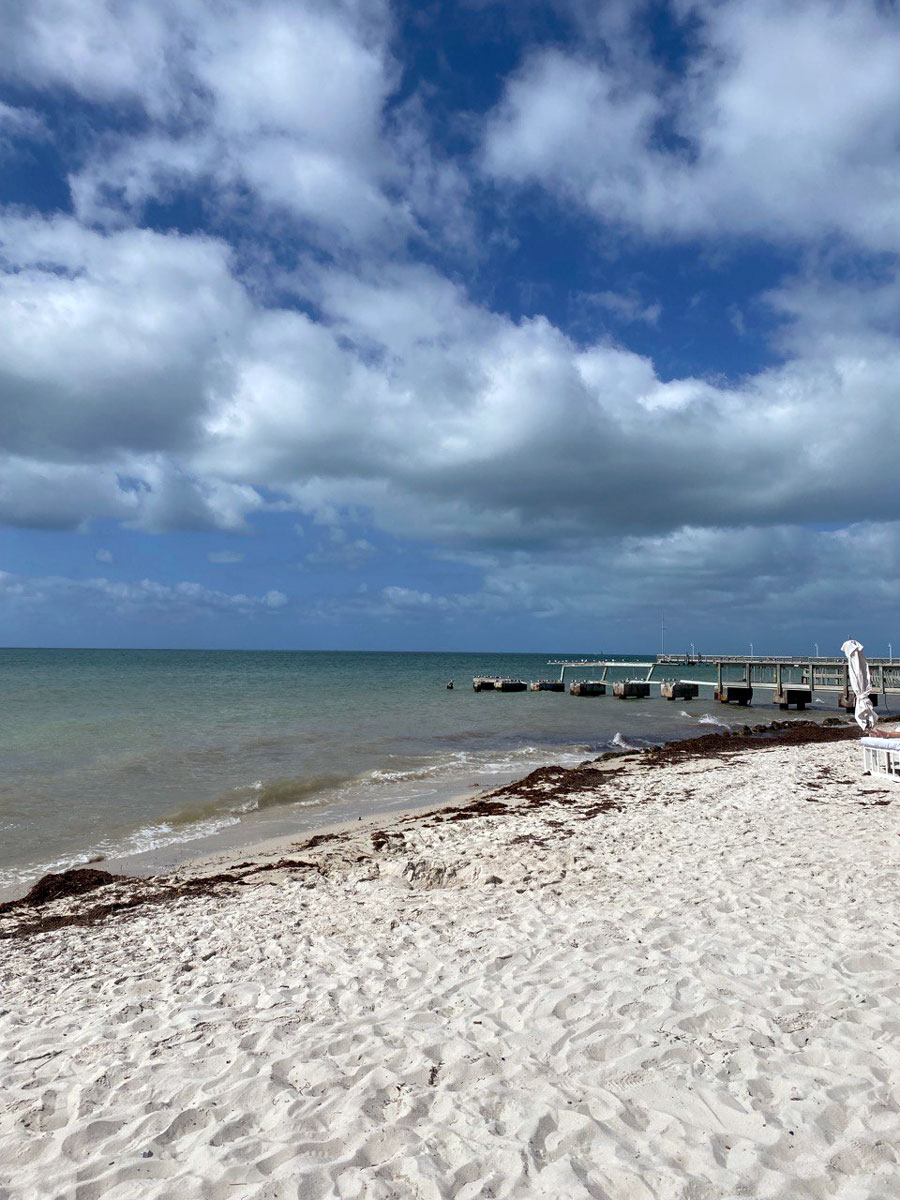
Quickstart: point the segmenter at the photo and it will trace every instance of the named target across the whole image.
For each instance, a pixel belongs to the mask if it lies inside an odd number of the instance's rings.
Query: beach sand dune
[[[716,1200],[735,1197],[894,1200],[900,1190],[900,1007],[897,981],[900,789],[861,775],[855,742],[746,746],[722,755],[657,762],[647,755],[586,769],[580,778],[549,771],[468,811],[449,811],[367,827],[258,861],[314,864],[255,871],[246,858],[229,881],[97,920],[1,941],[0,1059],[4,1084],[0,1122],[0,1198],[351,1198],[602,1197],[611,1200]],[[120,884],[44,910],[78,913],[129,886]],[[38,918],[18,908],[3,915],[1,932],[14,933]]]

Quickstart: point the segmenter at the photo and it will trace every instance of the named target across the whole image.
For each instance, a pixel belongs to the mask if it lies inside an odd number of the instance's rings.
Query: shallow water
[[[544,761],[576,762],[611,746],[634,747],[710,731],[710,726],[770,719],[772,706],[756,702],[752,711],[714,706],[710,689],[696,702],[630,701],[542,692],[473,693],[473,674],[545,679],[559,674],[542,655],[173,651],[0,650],[0,889],[16,888],[45,872],[94,859],[165,851],[169,862],[227,843],[236,845],[388,809],[419,804],[520,776]],[[628,656],[621,656],[623,677],[631,674]],[[567,674],[567,680],[593,674],[584,670]],[[702,678],[703,668],[690,667],[691,678]]]

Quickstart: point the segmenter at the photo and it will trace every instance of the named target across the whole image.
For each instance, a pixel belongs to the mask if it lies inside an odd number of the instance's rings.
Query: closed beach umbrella
[[[863,652],[863,646],[856,640],[847,640],[841,648],[848,660],[849,682],[856,698],[855,711],[855,720],[865,732],[877,723],[877,717],[869,696],[871,681],[868,664]]]

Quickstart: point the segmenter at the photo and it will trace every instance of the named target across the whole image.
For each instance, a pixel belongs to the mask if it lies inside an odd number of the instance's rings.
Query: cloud
[[[328,530],[328,541],[305,555],[305,562],[313,566],[330,566],[356,570],[372,559],[377,553],[376,547],[366,538],[350,536],[340,525],[332,525]]]
[[[236,564],[243,562],[245,555],[241,552],[227,551],[216,551],[207,553],[206,557],[209,562],[216,564],[223,564],[227,565]]]
[[[643,323],[650,326],[656,326],[663,309],[659,302],[648,304],[635,292],[621,293],[607,290],[583,295],[581,299],[611,313],[621,321],[628,323]]]
[[[125,132],[112,120],[87,146],[69,180],[77,215],[86,222],[117,225],[139,215],[147,201],[170,198],[187,187],[204,187],[210,209],[220,215],[246,210],[248,196],[264,210],[305,222],[306,236],[333,248],[335,237],[350,244],[376,237],[405,238],[419,227],[407,201],[396,203],[395,194],[405,184],[420,199],[423,212],[461,186],[458,173],[436,167],[428,146],[403,121],[388,129],[383,109],[402,76],[389,50],[393,22],[387,4],[377,0],[344,0],[324,5],[312,0],[272,0],[224,6],[211,0],[133,0],[125,6],[110,0],[33,0],[27,11],[7,12],[0,26],[9,55],[2,71],[20,87],[69,92],[106,109],[128,105],[140,115],[139,127]]]
[[[895,621],[897,589],[900,585],[900,522],[867,522],[834,532],[782,525],[765,529],[683,528],[661,536],[598,539],[592,556],[579,547],[464,555],[466,564],[479,570],[482,582],[470,591],[444,593],[397,584],[375,591],[358,593],[315,610],[321,621],[362,620],[384,623],[420,623],[438,628],[477,620],[484,629],[534,622],[546,627],[548,640],[559,630],[587,630],[598,651],[625,644],[652,650],[658,643],[661,616],[666,618],[668,648],[687,652],[692,642],[701,653],[725,652],[740,637],[757,639],[757,652],[800,652],[811,629],[825,653],[838,654],[840,645],[851,632],[870,642],[872,654],[884,653],[883,632]]]
[[[104,564],[113,564],[115,560],[111,551],[101,548],[96,551],[95,558],[97,562]]]
[[[380,0],[254,4],[40,0],[3,9],[4,72],[30,107],[0,109],[0,124],[41,137],[40,102],[74,107],[82,133],[75,148],[59,138],[75,208],[71,215],[0,210],[0,520],[10,525],[73,529],[102,518],[148,533],[195,529],[247,532],[259,514],[292,506],[331,529],[305,556],[309,566],[359,567],[377,553],[366,523],[417,543],[482,557],[485,590],[449,594],[399,581],[358,601],[387,612],[513,612],[516,605],[548,617],[586,611],[603,572],[577,568],[586,552],[638,593],[641,562],[662,587],[674,587],[678,560],[709,570],[709,595],[741,596],[716,573],[736,545],[774,589],[800,560],[807,570],[838,571],[837,540],[814,539],[820,558],[802,559],[801,524],[822,522],[885,530],[900,504],[895,455],[900,372],[896,137],[900,131],[899,29],[889,9],[872,5],[679,4],[690,67],[679,75],[649,57],[624,4],[606,7],[599,27],[581,5],[582,45],[527,50],[484,123],[477,167],[435,139],[429,92],[404,78],[398,29]],[[512,240],[538,186],[561,203],[553,219],[568,237],[583,213],[649,240],[697,239],[706,254],[724,237],[804,243],[805,263],[753,302],[775,324],[773,364],[730,380],[698,373],[668,378],[651,356],[595,330],[580,340],[541,312],[526,318],[488,305],[505,280],[482,277],[478,229]],[[658,332],[664,313],[642,278],[607,283],[601,276],[587,299],[639,345]],[[259,597],[97,582],[103,603],[278,608],[282,593]],[[149,213],[203,226],[215,233],[140,228]],[[572,586],[555,586],[549,556],[566,565]],[[454,145],[478,122],[458,111]]]
[[[85,229],[72,219],[8,216],[0,219],[0,422],[4,452],[0,457],[0,518],[9,523],[70,528],[92,518],[111,516],[143,529],[205,528],[246,529],[246,514],[263,506],[254,488],[194,475],[182,460],[201,439],[203,418],[229,384],[231,343],[241,337],[253,308],[231,270],[229,248],[215,239],[131,230],[106,233]]]
[[[168,621],[187,622],[208,616],[227,614],[250,617],[278,611],[287,605],[289,598],[282,592],[272,589],[261,595],[230,593],[208,588],[198,583],[187,581],[169,585],[146,578],[138,581],[110,580],[106,578],[73,579],[60,576],[32,577],[0,572],[0,605],[28,609],[41,605],[89,606],[93,613],[98,609],[119,618],[162,618]]]
[[[721,526],[886,518],[900,502],[891,438],[872,438],[872,430],[895,428],[900,353],[891,325],[900,309],[897,275],[885,271],[878,282],[801,275],[771,291],[766,302],[780,315],[787,361],[731,385],[692,377],[662,380],[651,359],[605,341],[579,345],[544,317],[514,320],[473,303],[461,288],[431,267],[397,264],[376,274],[324,268],[310,278],[321,316],[259,305],[237,277],[226,246],[214,239],[124,231],[86,231],[70,220],[10,219],[2,226],[9,261],[0,282],[0,369],[5,470],[0,476],[0,514],[8,523],[66,527],[106,515],[147,531],[213,528],[246,532],[251,518],[282,499],[308,512],[366,511],[387,532],[454,545],[539,545],[608,535],[659,532],[713,521]]]
[[[486,568],[484,587],[489,593],[501,587],[512,590],[516,604],[530,610],[543,609],[556,620],[589,619],[600,630],[610,625],[658,631],[660,615],[666,613],[672,636],[682,640],[671,648],[687,650],[689,640],[705,651],[722,651],[738,630],[763,631],[774,649],[796,647],[800,630],[815,628],[835,640],[829,653],[837,653],[845,630],[858,628],[865,637],[894,623],[896,590],[900,582],[900,522],[864,522],[844,529],[811,531],[808,527],[776,525],[766,529],[683,528],[662,536],[617,538],[599,546],[596,564],[578,553],[525,560],[501,556]],[[562,577],[566,587],[553,586]]]
[[[795,309],[791,338],[804,349],[789,361],[730,385],[693,378],[662,381],[649,358],[603,342],[581,348],[544,318],[513,321],[476,307],[435,279],[433,294],[444,299],[446,313],[438,322],[420,271],[386,282],[385,286],[324,284],[331,329],[299,315],[263,318],[241,368],[235,394],[211,421],[201,457],[205,469],[246,484],[264,478],[308,510],[346,506],[367,507],[388,531],[460,544],[539,544],[617,534],[657,532],[714,521],[721,526],[826,520],[845,523],[892,513],[900,499],[888,442],[870,437],[872,427],[893,428],[898,392],[898,345],[854,338],[826,353],[805,339],[801,281],[786,285],[770,302]]]
[[[689,68],[679,76],[668,74],[646,56],[630,29],[593,56],[554,49],[534,51],[508,81],[502,98],[485,123],[482,166],[495,179],[519,185],[538,184],[565,200],[574,201],[603,220],[635,228],[652,237],[708,238],[714,233],[806,242],[838,233],[872,249],[896,250],[900,218],[893,202],[900,180],[895,148],[900,130],[900,23],[893,8],[867,1],[826,5],[740,2],[724,4],[686,0],[673,8],[681,14],[690,51]]]
[[[0,453],[0,522],[12,527],[74,529],[93,518],[110,517],[125,521],[136,517],[139,507],[138,498],[124,487],[114,469],[99,469],[95,466],[76,462],[42,461]]]
[[[131,3],[120,5],[101,0],[37,0],[26,6],[4,6],[1,29],[6,50],[4,73],[21,86],[39,86],[54,90],[69,89],[97,102],[140,101],[150,105],[153,113],[168,112],[176,101],[170,78],[170,56],[176,36],[168,22],[168,4]],[[185,7],[189,10],[197,8],[189,1]]]
[[[14,140],[40,141],[44,140],[50,135],[47,126],[40,114],[27,107],[15,106],[0,102],[0,148],[7,148]]]
[[[0,221],[0,376],[5,450],[15,453],[51,457],[76,450],[87,458],[105,450],[170,451],[190,444],[211,392],[228,381],[227,343],[246,318],[247,298],[229,269],[229,248],[214,239],[130,230],[104,234],[84,228],[70,218],[7,217]]]
[[[130,527],[153,533],[160,533],[178,530],[218,529],[233,532],[248,532],[250,527],[247,518],[249,514],[263,510],[267,506],[255,487],[190,472],[178,463],[159,455],[154,457],[133,460],[134,483],[138,500],[137,511],[128,523]]]

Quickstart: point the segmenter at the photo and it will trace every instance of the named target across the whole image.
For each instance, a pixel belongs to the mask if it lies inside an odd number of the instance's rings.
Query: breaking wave
[[[730,730],[731,726],[720,718],[712,714],[704,714],[696,720],[698,724],[711,725]]]

